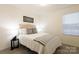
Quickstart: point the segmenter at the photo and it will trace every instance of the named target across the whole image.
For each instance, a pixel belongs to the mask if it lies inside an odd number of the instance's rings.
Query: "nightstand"
[[[15,48],[19,48],[19,40],[16,36],[12,38],[14,39],[11,40],[11,50],[13,50]]]

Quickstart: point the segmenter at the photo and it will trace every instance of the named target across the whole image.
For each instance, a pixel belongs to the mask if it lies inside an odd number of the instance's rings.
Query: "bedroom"
[[[57,36],[62,42],[64,44],[68,47],[64,48],[67,49],[63,52],[62,51],[64,50],[62,49],[61,53],[65,53],[69,54],[70,53],[79,53],[78,51],[76,52],[74,52],[77,46],[78,48],[79,46],[79,37],[74,35],[75,36],[71,35],[64,35],[63,32],[63,28],[62,21],[63,17],[65,14],[69,14],[79,12],[79,5],[71,4],[51,4],[47,5],[31,4],[1,4],[0,7],[0,34],[1,32],[0,37],[0,51],[1,51],[0,53],[3,54],[9,54],[11,53],[16,54],[21,52],[19,51],[24,52],[26,51],[26,48],[24,48],[24,51],[21,51],[22,47],[14,49],[15,50],[10,50],[11,42],[10,42],[13,37],[19,34],[17,34],[18,32],[19,24],[23,22],[23,16],[26,16],[34,18],[34,23],[36,27],[38,32],[40,33],[41,32],[50,33],[53,37]],[[15,51],[20,50],[17,52]],[[26,54],[28,54],[27,52]]]

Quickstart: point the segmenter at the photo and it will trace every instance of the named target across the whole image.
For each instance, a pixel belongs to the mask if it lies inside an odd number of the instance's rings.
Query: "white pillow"
[[[19,34],[25,34],[23,35],[28,34],[33,34],[37,33],[37,32],[36,28],[28,28],[24,29],[19,29]]]
[[[27,34],[27,30],[25,29],[19,29],[19,34]]]

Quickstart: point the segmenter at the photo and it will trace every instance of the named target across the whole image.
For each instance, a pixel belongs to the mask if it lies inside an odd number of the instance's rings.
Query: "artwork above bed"
[[[34,23],[34,18],[31,17],[23,16],[23,22]]]

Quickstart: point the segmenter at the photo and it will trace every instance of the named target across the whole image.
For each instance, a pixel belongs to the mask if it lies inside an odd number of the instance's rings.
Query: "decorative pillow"
[[[26,29],[19,29],[19,34],[27,34],[27,33]]]
[[[32,28],[32,30],[33,34],[37,33],[37,29],[36,28]]]
[[[36,28],[29,28],[26,30],[27,34],[33,34],[37,33],[37,32]]]
[[[26,29],[27,34],[33,34],[32,28],[27,28],[29,29]]]

